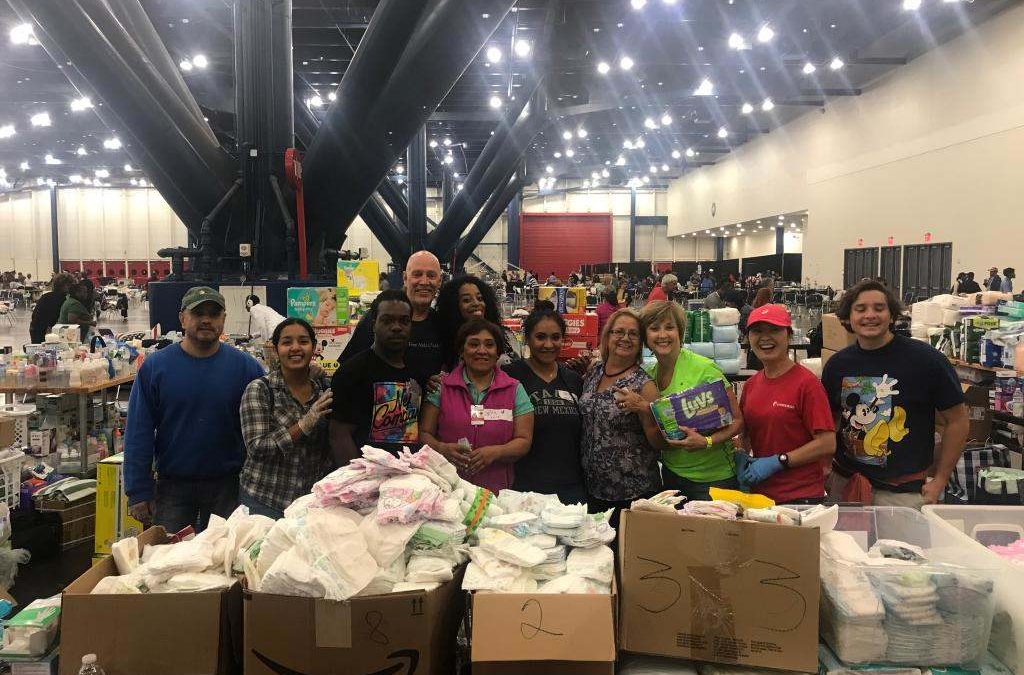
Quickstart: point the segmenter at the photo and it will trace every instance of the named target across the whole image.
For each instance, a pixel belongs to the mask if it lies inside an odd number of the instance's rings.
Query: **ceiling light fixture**
[[[514,50],[517,56],[521,58],[528,58],[532,50],[532,44],[527,40],[520,39],[515,42]]]
[[[761,106],[762,111],[768,112],[774,109],[775,105],[772,99],[769,97],[764,99]]]
[[[328,93],[328,99],[330,102],[334,102],[337,98],[337,93],[334,91],[332,91]]]
[[[15,135],[16,131],[14,124],[7,124],[0,127],[0,139],[4,139],[9,138]]]
[[[20,163],[19,167],[20,171],[25,172],[31,169],[29,162],[25,161],[24,161]]]
[[[743,103],[741,110],[742,114],[748,115],[753,112],[753,106],[749,103]]]
[[[802,72],[807,75],[813,74],[817,70],[816,66],[812,63],[808,61],[803,67]]]
[[[547,165],[545,171],[550,174],[554,172],[554,170],[553,166],[549,165]]]
[[[738,50],[744,50],[749,49],[749,45],[740,33],[733,32],[728,39],[728,45],[731,49]]]
[[[429,147],[433,149],[435,149],[438,147],[438,143],[435,139],[431,139],[429,142]]]
[[[73,184],[80,184],[83,180],[83,176],[80,174],[71,174],[69,177],[69,181]]]
[[[448,147],[452,145],[452,141],[449,137],[445,137],[443,140],[443,146]]]
[[[95,177],[102,179],[108,178],[110,174],[107,169],[97,169],[94,173]]]
[[[691,148],[687,148],[685,152],[686,157],[691,158],[695,156],[695,151]]]
[[[643,138],[638,138],[634,143],[634,147],[640,149],[644,149],[646,145],[646,144]]]
[[[921,6],[921,0],[903,0],[902,7],[904,11],[914,11],[918,10]]]
[[[444,164],[449,165],[453,164],[454,160],[453,156],[449,154],[445,156],[443,160]]]
[[[604,61],[598,62],[597,69],[598,73],[603,75],[609,73],[611,68],[609,64]]]
[[[39,43],[34,36],[34,29],[32,25],[28,23],[23,23],[11,28],[9,34],[11,43],[17,45],[35,45]]]
[[[503,55],[501,50],[495,46],[490,46],[486,51],[485,57],[488,62],[493,64],[501,61]]]
[[[46,111],[33,114],[30,118],[30,122],[33,127],[48,127],[52,124],[50,116]]]
[[[323,106],[323,99],[319,95],[315,94],[305,100],[308,108],[319,108]]]
[[[644,126],[648,129],[653,130],[658,128],[658,126],[654,119],[650,117],[647,117],[644,122]]]
[[[83,146],[79,146],[76,151],[76,155],[79,156],[85,156],[88,154],[86,148]]]
[[[197,68],[201,69],[205,69],[209,64],[208,60],[206,56],[202,54],[198,54],[192,57],[192,64]]]
[[[103,141],[103,145],[104,149],[111,150],[118,150],[122,148],[122,144],[121,140],[117,137],[111,137]]]
[[[676,149],[672,151],[671,156],[672,154],[673,159],[680,159],[681,155],[680,151]]]
[[[661,167],[661,171],[664,172],[670,171],[669,170],[670,166],[669,168],[668,164],[664,164],[664,162]]]
[[[567,148],[565,152],[565,156],[568,158],[573,158],[575,154],[573,149],[569,148]]]
[[[717,133],[718,138],[724,139],[728,137],[729,133],[726,127],[722,126],[723,127],[720,127]]]
[[[757,40],[762,43],[767,43],[772,41],[776,35],[770,24],[766,23],[762,25],[757,34]]]
[[[669,113],[664,113],[660,120],[662,126],[667,126],[672,125],[673,119]]]
[[[131,165],[126,163],[123,167],[124,172],[129,173],[133,172],[134,169]]]
[[[571,140],[573,137],[572,131],[567,130],[563,132],[562,137],[565,140]]]
[[[555,159],[559,159],[562,157],[562,153],[558,151],[555,151],[553,155]]]
[[[498,109],[502,107],[503,102],[500,96],[492,95],[489,100],[489,106],[493,109]]]
[[[650,182],[650,176],[646,175],[642,177],[642,182],[645,184],[649,184]]]
[[[639,10],[646,6],[646,0],[631,0],[631,5],[634,10]]]
[[[89,97],[83,97],[85,96],[71,100],[70,106],[71,112],[80,112],[93,107],[93,105]]]
[[[619,65],[622,70],[628,71],[632,69],[634,65],[633,59],[628,56],[622,56],[619,62]]]
[[[610,172],[606,169],[602,169],[601,174],[602,178],[609,178],[610,176]]]
[[[49,165],[58,165],[63,164],[63,161],[55,158],[52,154],[48,153],[44,156],[44,164]]]
[[[711,80],[705,77],[700,83],[693,93],[694,96],[711,96],[714,92],[714,86]]]
[[[649,173],[654,174],[658,173],[658,167],[655,165],[651,165],[649,168]]]
[[[623,142],[623,148],[629,150],[633,149],[633,144],[631,140],[627,139],[626,138]]]
[[[583,139],[587,138],[588,134],[588,132],[584,127],[580,127],[577,131],[577,134],[578,138]]]
[[[621,155],[619,155],[616,160],[615,165],[618,166],[623,166],[627,163],[626,162],[625,158]]]
[[[843,68],[845,64],[843,60],[839,56],[835,56],[828,66],[834,71],[837,71]]]
[[[189,72],[193,70],[193,65],[191,61],[187,59],[183,59],[183,60],[179,62],[179,68],[184,72]]]

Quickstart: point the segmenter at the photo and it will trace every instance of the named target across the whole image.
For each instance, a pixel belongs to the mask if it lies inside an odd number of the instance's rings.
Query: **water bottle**
[[[82,664],[80,670],[78,671],[78,675],[105,675],[104,671],[97,663],[97,656],[94,654],[87,654],[82,657]]]

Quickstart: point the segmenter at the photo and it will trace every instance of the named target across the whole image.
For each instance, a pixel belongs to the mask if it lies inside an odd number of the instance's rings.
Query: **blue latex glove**
[[[740,482],[749,486],[756,485],[766,480],[784,468],[777,455],[768,457],[754,458],[749,460],[743,474],[740,478]]]
[[[745,492],[749,492],[749,486],[744,480],[744,476],[747,468],[752,458],[748,455],[746,451],[740,450],[735,450],[734,455],[735,473],[739,482],[740,489]]]

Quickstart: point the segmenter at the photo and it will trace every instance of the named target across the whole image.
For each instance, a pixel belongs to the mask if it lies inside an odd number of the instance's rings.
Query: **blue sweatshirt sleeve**
[[[124,464],[124,482],[129,504],[152,500],[154,496],[153,474],[152,470],[156,427],[155,417],[155,407],[151,391],[152,363],[148,362],[140,369],[130,395],[125,437]]]

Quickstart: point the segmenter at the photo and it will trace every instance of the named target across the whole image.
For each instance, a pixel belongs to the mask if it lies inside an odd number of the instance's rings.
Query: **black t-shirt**
[[[432,309],[423,321],[412,321],[410,342],[407,352],[405,362],[415,378],[421,383],[425,383],[434,375],[442,371],[443,363],[436,313]],[[360,319],[348,344],[341,354],[340,361],[342,365],[349,359],[360,353],[371,349],[374,339],[374,331],[368,313]]]
[[[961,285],[960,293],[976,293],[981,291],[979,284],[974,280],[965,280]]]
[[[928,344],[897,334],[888,345],[876,350],[864,350],[856,343],[838,352],[828,360],[821,379],[834,414],[838,416],[836,461],[845,469],[863,474],[867,478],[884,482],[926,470],[934,461],[934,438],[936,410],[942,411],[963,403],[963,393],[954,369],[944,355]]]
[[[397,368],[387,363],[370,349],[343,361],[332,379],[333,403],[332,417],[335,421],[355,425],[353,437],[357,449],[366,444],[397,454],[404,444],[414,451],[419,448],[418,431],[418,419],[422,398],[422,386],[409,367]],[[410,362],[408,353],[405,362]]]
[[[505,372],[523,385],[534,407],[534,421],[533,442],[528,454],[516,462],[513,489],[550,494],[564,492],[582,494],[583,481],[580,454],[582,423],[578,401],[582,394],[583,382],[578,374],[560,365],[555,379],[549,383],[537,376],[524,359],[504,366]]]
[[[46,331],[56,324],[59,318],[61,308],[66,298],[66,294],[55,291],[49,291],[41,296],[33,310],[30,325],[33,330]]]

